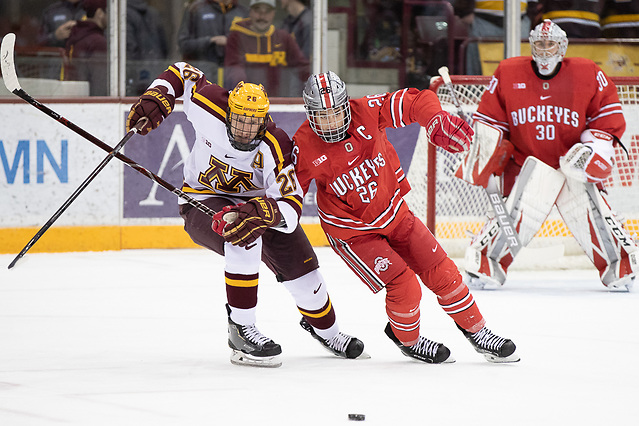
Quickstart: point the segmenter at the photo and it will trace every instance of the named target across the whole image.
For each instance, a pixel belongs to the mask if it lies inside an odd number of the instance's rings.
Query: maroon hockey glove
[[[450,152],[462,152],[468,150],[470,146],[474,132],[469,124],[461,118],[444,111],[440,111],[431,118],[426,127],[427,137],[431,143],[444,149]]]
[[[226,220],[224,219],[224,215],[231,210],[236,207],[243,205],[245,203],[242,203],[235,206],[224,206],[222,210],[214,215],[212,219],[212,228],[215,232],[221,236],[225,235],[224,234],[224,229],[227,224]]]
[[[257,197],[250,199],[247,203],[232,207],[229,211],[238,213],[237,219],[225,226],[223,235],[226,241],[238,246],[243,247],[250,245],[265,232],[267,228],[278,225],[282,219],[276,202],[273,198],[265,197]]]
[[[127,118],[126,127],[127,133],[137,123],[140,118],[145,117],[149,118],[149,123],[141,130],[140,134],[145,135],[152,130],[158,127],[165,117],[172,112],[175,104],[175,97],[166,93],[169,91],[164,87],[156,87],[148,90],[141,96],[131,109]]]

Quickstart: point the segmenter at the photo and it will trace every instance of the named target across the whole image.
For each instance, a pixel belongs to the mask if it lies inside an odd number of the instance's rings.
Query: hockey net
[[[471,185],[453,176],[461,160],[462,156],[449,153],[428,143],[422,127],[408,173],[408,178],[413,189],[406,198],[412,210],[435,231],[436,237],[451,257],[463,257],[465,248],[469,245],[471,235],[479,232],[490,210],[490,205],[483,188]],[[621,141],[628,150],[628,156],[620,147],[616,148],[616,167],[606,182],[610,206],[636,239],[639,231],[639,78],[632,77],[611,78],[616,85],[628,127]],[[525,267],[548,266],[553,263],[558,267],[587,267],[591,264],[585,258],[568,261],[568,256],[583,254],[555,208],[551,213],[530,245],[520,253]],[[484,76],[451,76],[455,93],[467,116],[471,116],[476,110],[481,97],[491,77]],[[434,78],[429,89],[436,92],[444,110],[453,113],[457,111],[451,95],[440,78]],[[533,250],[541,247],[545,250]],[[435,175],[435,179],[427,178]]]

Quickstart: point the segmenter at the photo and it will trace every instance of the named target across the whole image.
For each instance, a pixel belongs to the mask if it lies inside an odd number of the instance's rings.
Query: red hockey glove
[[[282,218],[275,200],[268,197],[256,197],[249,200],[247,203],[235,206],[229,210],[238,214],[237,218],[231,223],[224,227],[223,236],[227,242],[244,247],[252,243],[258,238],[270,227],[278,225]]]
[[[224,215],[228,212],[235,208],[244,204],[242,203],[234,206],[228,205],[230,206],[224,206],[222,210],[214,215],[212,219],[212,229],[222,237],[224,233],[224,229],[227,224],[226,220],[224,219]]]
[[[149,118],[149,123],[141,130],[140,134],[145,135],[152,130],[158,127],[165,117],[172,112],[175,104],[175,97],[167,93],[168,91],[165,87],[161,87],[151,88],[145,92],[132,107],[127,118],[126,127],[127,133],[137,123],[140,118],[145,117]]]
[[[426,127],[427,138],[431,143],[444,149],[450,152],[460,152],[468,150],[474,133],[470,125],[460,118],[445,111],[440,111],[431,118]]]

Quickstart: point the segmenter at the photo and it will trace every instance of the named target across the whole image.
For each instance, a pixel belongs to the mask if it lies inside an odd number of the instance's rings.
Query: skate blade
[[[483,354],[487,361],[494,363],[511,363],[518,362],[520,361],[520,357],[518,356],[516,352],[514,352],[514,353],[507,357],[499,357],[492,354],[484,353]]]
[[[357,357],[353,359],[360,360],[367,359],[371,359],[371,356],[366,352],[364,351]]]
[[[235,365],[256,367],[265,368],[276,368],[281,366],[282,362],[279,356],[258,357],[247,354],[237,350],[233,350],[230,359],[231,363]]]

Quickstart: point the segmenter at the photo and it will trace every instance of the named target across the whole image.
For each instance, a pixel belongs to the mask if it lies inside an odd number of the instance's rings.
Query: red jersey
[[[363,233],[389,233],[408,208],[402,198],[410,189],[395,149],[387,139],[385,129],[389,127],[403,127],[416,121],[425,127],[430,118],[442,108],[434,92],[417,90],[413,88],[358,99],[350,101],[352,120],[345,140],[334,143],[324,142],[311,128],[307,119],[294,135],[293,161],[296,167],[296,173],[305,194],[314,178],[317,186],[318,214],[324,231],[331,236],[344,240]]]
[[[487,89],[484,93],[474,118],[497,126],[504,130],[504,137],[512,142],[515,148],[514,161],[520,167],[528,156],[533,156],[554,168],[559,169],[559,157],[564,155],[570,147],[579,142],[581,133],[587,129],[599,129],[620,139],[625,129],[625,121],[615,85],[592,60],[581,58],[564,58],[558,73],[550,79],[542,79],[535,74],[531,57],[515,57],[502,61],[495,72]]]

